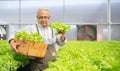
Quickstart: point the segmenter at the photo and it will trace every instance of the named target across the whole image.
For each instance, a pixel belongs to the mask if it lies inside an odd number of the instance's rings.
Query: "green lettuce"
[[[30,34],[25,31],[19,31],[21,32],[17,32],[15,36],[15,39],[24,40],[33,41],[42,43],[43,41],[44,43],[44,39],[40,34],[36,33],[32,33]]]
[[[56,23],[51,23],[50,26],[53,30],[53,28],[56,29],[57,33],[61,32],[62,31],[66,32],[69,31],[70,31],[70,26],[68,25],[66,25],[61,22],[54,22]]]

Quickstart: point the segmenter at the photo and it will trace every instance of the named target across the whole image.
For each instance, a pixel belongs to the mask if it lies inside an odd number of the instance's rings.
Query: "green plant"
[[[68,41],[68,42],[65,46],[61,47],[60,48],[58,52],[58,54],[55,62],[49,62],[49,68],[48,68],[44,71],[120,71],[120,42],[118,41],[104,41],[98,42],[94,41],[90,42],[92,41]]]
[[[53,28],[56,29],[57,33],[61,32],[62,31],[66,32],[70,30],[70,26],[68,25],[66,25],[61,22],[54,22],[56,23],[51,23],[50,26],[53,30]]]
[[[13,52],[10,47],[9,43],[5,40],[1,40],[0,43],[1,43],[0,46],[0,71],[15,71],[18,69],[16,68],[22,67],[29,63],[29,61],[28,57],[24,56],[24,55]]]
[[[17,32],[15,36],[15,39],[23,40],[27,40],[31,41],[40,42],[42,43],[44,40],[44,39],[40,34],[36,33],[32,33],[30,34],[25,31],[19,31],[21,32]]]

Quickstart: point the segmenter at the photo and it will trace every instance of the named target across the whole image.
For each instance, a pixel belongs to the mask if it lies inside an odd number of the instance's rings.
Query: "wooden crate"
[[[14,41],[20,44],[17,48],[19,53],[23,54],[24,55],[31,56],[35,57],[42,58],[45,56],[47,48],[48,45],[43,43],[33,42],[33,41],[19,40]]]

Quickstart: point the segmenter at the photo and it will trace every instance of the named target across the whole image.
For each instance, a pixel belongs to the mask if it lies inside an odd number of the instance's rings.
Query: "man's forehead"
[[[49,11],[46,9],[39,9],[37,13],[39,15],[49,15]]]

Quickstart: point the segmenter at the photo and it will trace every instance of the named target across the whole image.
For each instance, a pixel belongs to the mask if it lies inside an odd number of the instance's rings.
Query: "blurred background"
[[[62,21],[63,23],[71,26],[71,30],[70,31],[66,33],[68,41],[69,40],[95,40],[99,41],[104,40],[120,40],[120,4],[120,0],[0,0],[0,40],[6,40],[13,31],[22,28],[23,26],[32,25],[37,23],[36,15],[36,11],[40,8],[45,8],[49,9],[51,14],[51,18],[50,21],[53,22]]]

